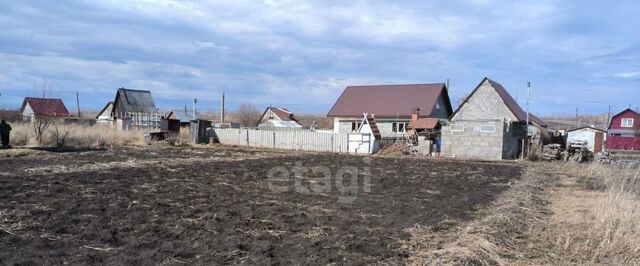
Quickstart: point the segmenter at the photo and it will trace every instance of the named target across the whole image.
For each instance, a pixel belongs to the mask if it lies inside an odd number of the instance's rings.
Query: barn
[[[61,99],[47,98],[40,98],[26,97],[24,100],[20,110],[24,121],[33,121],[41,117],[51,117],[62,118],[69,117],[70,114],[64,103]]]
[[[587,147],[591,152],[596,153],[603,151],[606,137],[606,131],[590,126],[583,127],[574,129],[568,131],[567,136],[567,143],[583,141],[587,143]]]
[[[136,90],[121,88],[117,91],[114,103],[112,113],[116,126],[120,131],[134,127],[141,128],[159,128],[162,116],[157,109],[151,93],[150,91]]]
[[[522,109],[501,84],[488,78],[484,78],[480,83],[463,102],[452,116],[448,125],[442,127],[441,140],[442,154],[446,156],[464,157],[495,160],[506,159],[517,159],[522,151],[522,142],[526,134],[526,112]],[[530,115],[530,123],[544,128],[548,124],[535,116]]]
[[[640,114],[629,108],[621,112],[613,116],[612,115],[607,133],[606,149],[610,151],[613,150],[629,150],[640,151]]]

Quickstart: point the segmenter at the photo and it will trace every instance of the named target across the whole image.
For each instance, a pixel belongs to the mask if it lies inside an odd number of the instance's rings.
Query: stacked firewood
[[[548,161],[556,161],[561,159],[562,151],[562,146],[559,144],[549,144],[542,147],[542,159]]]

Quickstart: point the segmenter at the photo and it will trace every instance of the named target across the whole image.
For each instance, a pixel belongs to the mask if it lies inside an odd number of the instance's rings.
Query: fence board
[[[364,135],[362,134],[336,133],[319,132],[299,130],[297,131],[278,131],[266,130],[244,129],[222,129],[216,128],[214,131],[221,144],[256,147],[312,151],[345,153],[349,152],[349,135]],[[363,139],[372,139],[364,137]]]

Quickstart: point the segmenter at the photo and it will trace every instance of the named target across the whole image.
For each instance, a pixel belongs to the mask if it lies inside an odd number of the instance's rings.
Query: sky
[[[326,113],[347,85],[422,83],[443,83],[449,80],[449,93],[455,107],[459,98],[471,92],[485,76],[502,83],[524,107],[527,82],[531,82],[531,111],[540,115],[575,114],[576,108],[582,113],[603,113],[611,105],[613,111],[640,106],[640,4],[635,0],[601,1],[548,1],[544,0],[500,1],[483,0],[441,1],[290,1],[263,0],[259,1],[93,0],[47,1],[1,1],[0,7],[0,108],[18,108],[25,96],[43,95],[62,98],[70,109],[75,109],[75,94],[79,93],[81,109],[98,110],[114,98],[117,87],[151,90],[158,107],[164,110],[183,108],[198,97],[198,110],[219,110],[220,93],[225,93],[229,110],[243,103],[253,104],[261,109],[269,105],[287,107],[295,113]]]

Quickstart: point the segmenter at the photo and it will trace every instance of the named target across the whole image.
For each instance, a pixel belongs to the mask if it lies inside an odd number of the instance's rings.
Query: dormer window
[[[633,127],[634,119],[632,118],[623,118],[621,122],[621,127]]]

